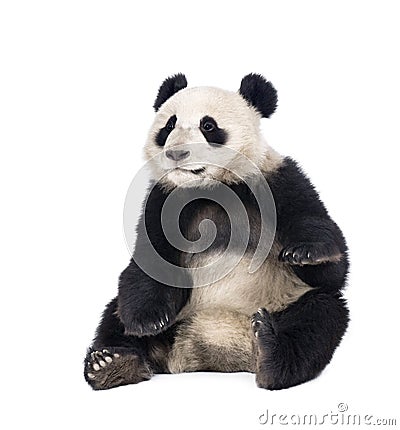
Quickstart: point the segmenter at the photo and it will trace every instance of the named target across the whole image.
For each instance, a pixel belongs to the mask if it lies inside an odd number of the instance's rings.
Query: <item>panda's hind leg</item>
[[[310,290],[297,301],[281,312],[270,313],[265,309],[260,309],[252,318],[252,324],[255,336],[256,371],[256,382],[259,387],[273,390],[286,388],[297,385],[317,377],[330,361],[346,330],[348,323],[348,312],[345,301],[339,292],[324,292],[316,290]]]
[[[124,334],[124,327],[117,315],[117,300],[113,299],[107,306],[97,329],[95,338],[92,345],[88,350],[84,362],[84,376],[89,385],[95,390],[102,390],[124,385],[138,383],[150,379],[153,373],[162,373],[169,372],[166,365],[168,355],[173,337],[173,327],[155,336],[137,337]]]

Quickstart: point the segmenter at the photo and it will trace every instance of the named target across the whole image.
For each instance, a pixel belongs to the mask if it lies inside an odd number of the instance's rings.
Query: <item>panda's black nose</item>
[[[166,153],[166,157],[175,161],[179,161],[185,159],[190,155],[190,151],[178,150],[167,150]]]

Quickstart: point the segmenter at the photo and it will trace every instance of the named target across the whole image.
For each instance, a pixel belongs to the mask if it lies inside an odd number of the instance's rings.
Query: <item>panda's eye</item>
[[[204,131],[210,132],[214,130],[215,128],[214,124],[211,122],[205,122],[202,126],[203,130],[206,130]]]
[[[204,132],[208,133],[216,131],[218,128],[216,121],[212,117],[208,116],[206,116],[202,118],[200,122],[200,128],[202,132]]]
[[[169,119],[165,127],[167,131],[171,132],[175,127],[176,121],[177,119],[175,115],[170,118]]]
[[[220,128],[214,118],[210,116],[204,116],[200,121],[200,130],[204,137],[207,142],[211,145],[221,145],[226,143],[228,137],[228,133],[223,129]]]
[[[176,115],[172,115],[168,120],[166,124],[161,128],[159,130],[155,137],[155,143],[159,146],[164,146],[168,137],[173,129],[174,129],[177,121],[177,119]]]

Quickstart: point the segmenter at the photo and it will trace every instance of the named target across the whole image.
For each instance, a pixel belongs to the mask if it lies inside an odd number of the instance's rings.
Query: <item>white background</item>
[[[399,17],[397,1],[299,1],[193,2],[172,0],[139,2],[71,1],[1,1],[0,13],[1,271],[1,356],[2,429],[136,428],[260,428],[257,418],[269,408],[270,413],[303,414],[337,412],[337,403],[347,402],[350,412],[389,418],[398,415],[399,294],[398,171],[400,77],[399,56]],[[159,85],[167,75],[184,71],[191,85],[213,85],[236,91],[243,76],[250,72],[263,73],[279,91],[279,109],[271,119],[262,121],[268,142],[281,153],[294,156],[310,175],[332,215],[346,235],[351,251],[352,268],[347,291],[352,321],[347,334],[326,371],[317,380],[285,391],[269,392],[256,388],[253,374],[194,374],[156,376],[149,382],[102,392],[92,392],[83,380],[81,364],[105,304],[116,294],[118,276],[129,260],[122,232],[122,213],[125,194],[134,175],[142,165],[141,150],[153,116],[152,106]]]

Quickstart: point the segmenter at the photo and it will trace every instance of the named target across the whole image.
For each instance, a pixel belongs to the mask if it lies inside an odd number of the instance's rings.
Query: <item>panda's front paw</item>
[[[341,260],[342,255],[336,245],[333,245],[321,242],[304,242],[300,243],[294,244],[285,248],[280,252],[279,259],[292,265],[316,265],[329,262],[337,262]]]
[[[153,336],[165,330],[175,322],[176,314],[170,309],[158,308],[149,310],[142,309],[142,310],[129,317],[124,319],[123,323],[125,327],[125,335],[132,335],[141,337],[144,336]]]

